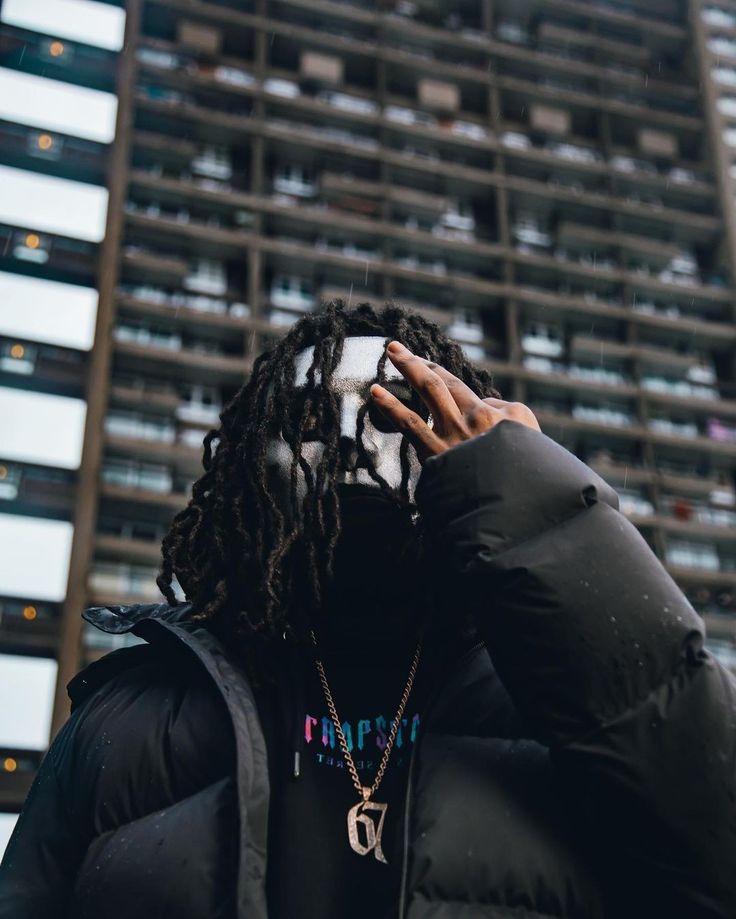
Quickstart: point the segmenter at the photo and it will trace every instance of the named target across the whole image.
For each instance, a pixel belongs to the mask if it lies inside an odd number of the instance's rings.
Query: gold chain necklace
[[[348,811],[347,820],[349,845],[357,854],[365,855],[372,851],[378,861],[388,864],[381,847],[382,833],[388,805],[370,800],[382,781],[387,765],[401,722],[402,717],[411,692],[422,649],[422,641],[420,637],[413,657],[408,677],[374,781],[371,786],[363,786],[349,750],[345,736],[327,680],[323,664],[319,658],[314,658],[330,715],[332,719],[343,755],[354,785],[362,800]],[[375,811],[379,815],[377,827],[366,811]],[[361,841],[358,826],[364,827],[365,842]],[[315,648],[317,643],[314,631],[310,632]]]

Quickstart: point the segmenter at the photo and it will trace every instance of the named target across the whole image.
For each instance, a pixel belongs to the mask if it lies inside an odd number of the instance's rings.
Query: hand
[[[485,432],[503,420],[511,420],[539,431],[540,427],[532,411],[523,404],[490,397],[484,399],[475,394],[463,381],[436,363],[416,355],[397,341],[388,344],[388,356],[428,407],[433,420],[432,427],[419,415],[378,384],[372,384],[370,392],[377,405],[405,435],[414,446],[421,464],[430,456],[439,454],[462,442]]]

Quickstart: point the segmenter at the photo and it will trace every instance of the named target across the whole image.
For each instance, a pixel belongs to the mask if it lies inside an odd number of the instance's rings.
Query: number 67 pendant
[[[347,816],[348,835],[351,848],[359,855],[366,855],[373,851],[376,859],[382,863],[387,864],[381,845],[382,832],[387,809],[387,803],[379,803],[368,800],[363,800],[350,809]],[[367,811],[375,811],[380,814],[377,825],[372,818],[365,813]],[[359,825],[364,827],[365,842],[360,840]]]

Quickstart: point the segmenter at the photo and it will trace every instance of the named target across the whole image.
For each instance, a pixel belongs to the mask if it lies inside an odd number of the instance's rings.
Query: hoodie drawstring
[[[299,779],[301,773],[301,761],[304,743],[305,691],[303,673],[303,663],[299,646],[295,644],[288,644],[288,651],[289,668],[286,677],[290,683],[291,708],[289,721],[291,725],[291,760],[289,767],[293,780]]]

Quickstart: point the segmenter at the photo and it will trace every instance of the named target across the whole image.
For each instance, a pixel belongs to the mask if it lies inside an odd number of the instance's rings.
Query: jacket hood
[[[174,623],[182,622],[188,619],[192,609],[192,604],[188,602],[182,602],[175,605],[164,602],[160,603],[118,605],[91,607],[84,610],[81,615],[83,619],[102,631],[113,634],[122,634],[132,631],[135,625],[143,619],[160,619]]]
[[[70,699],[72,711],[95,690],[124,670],[150,659],[152,651],[151,644],[171,643],[172,633],[191,632],[201,624],[189,620],[193,605],[187,602],[175,604],[158,603],[98,606],[85,609],[81,614],[82,618],[101,631],[116,635],[132,632],[145,639],[144,643],[118,648],[109,652],[81,669],[67,684],[67,692]],[[152,627],[153,623],[164,625],[164,629]],[[208,636],[210,641],[214,641],[214,636]],[[148,627],[142,625],[148,622]]]

